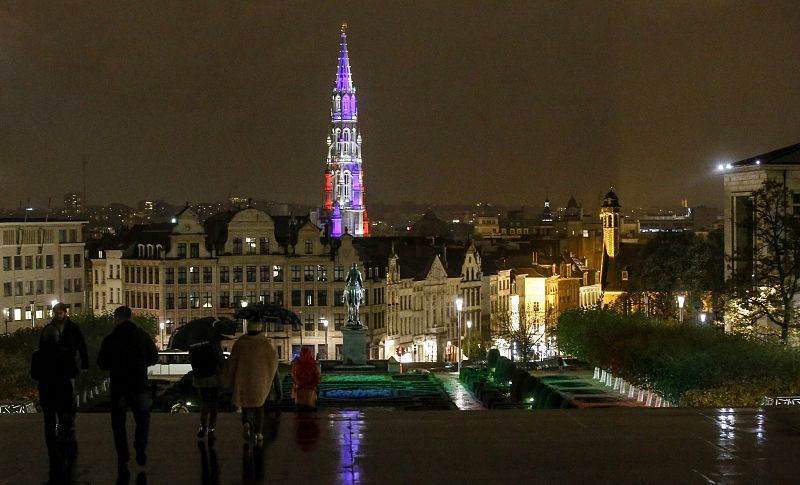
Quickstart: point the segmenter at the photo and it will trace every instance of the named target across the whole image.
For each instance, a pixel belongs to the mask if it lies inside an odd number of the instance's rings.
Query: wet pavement
[[[214,448],[195,440],[197,414],[153,414],[147,466],[131,465],[129,483],[172,484],[302,483],[329,484],[491,483],[736,484],[762,483],[767,484],[797,483],[795,455],[800,447],[800,411],[784,408],[745,410],[640,409],[626,409],[459,412],[455,411],[345,411],[303,416],[288,412],[266,421],[264,447],[243,445],[239,414],[221,414]],[[48,475],[48,460],[43,442],[41,415],[0,415],[0,484],[46,483]],[[111,484],[118,480],[108,414],[80,414],[77,425],[79,448],[73,471],[74,483]]]
[[[443,387],[453,402],[459,410],[467,411],[478,410],[486,410],[482,403],[471,394],[458,379],[458,373],[436,373],[435,375],[440,381]]]

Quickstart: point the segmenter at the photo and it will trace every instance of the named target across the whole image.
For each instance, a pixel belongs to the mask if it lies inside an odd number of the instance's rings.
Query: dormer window
[[[179,243],[177,246],[177,256],[182,259],[186,258],[187,254],[187,247],[186,243]]]
[[[313,241],[309,239],[305,239],[305,254],[313,254]]]
[[[242,238],[240,237],[237,237],[233,238],[233,248],[232,253],[238,255],[242,254]]]
[[[139,258],[143,258],[145,255],[145,247],[143,244],[139,244],[137,247],[137,255]]]

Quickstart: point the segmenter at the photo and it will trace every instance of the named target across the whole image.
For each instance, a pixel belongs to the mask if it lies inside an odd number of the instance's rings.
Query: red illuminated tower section
[[[356,92],[352,79],[347,47],[346,23],[341,27],[341,44],[336,79],[332,94],[331,121],[327,142],[328,151],[325,174],[325,209],[331,228],[331,236],[338,237],[346,232],[354,236],[365,236],[369,234],[368,221],[364,201],[364,188],[361,149],[362,139],[358,126],[358,114]]]

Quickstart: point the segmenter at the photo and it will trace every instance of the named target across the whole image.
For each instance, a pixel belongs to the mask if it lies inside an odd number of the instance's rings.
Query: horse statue
[[[348,308],[348,317],[347,326],[360,328],[363,327],[359,319],[359,307],[364,303],[364,296],[363,281],[360,273],[357,267],[354,263],[347,276],[342,301]]]

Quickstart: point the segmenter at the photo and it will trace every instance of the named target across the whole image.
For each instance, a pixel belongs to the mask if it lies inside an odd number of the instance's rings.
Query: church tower
[[[619,252],[620,242],[620,208],[619,199],[612,189],[604,196],[600,214],[603,230],[603,243],[604,251],[609,258],[616,258]]]
[[[347,49],[347,24],[341,26],[341,44],[336,79],[331,98],[331,122],[327,142],[328,149],[325,173],[325,209],[330,226],[332,237],[338,237],[346,232],[354,236],[369,236],[368,218],[364,203],[364,188],[361,152],[362,138],[358,128],[358,114],[356,96],[356,89],[353,83]]]

